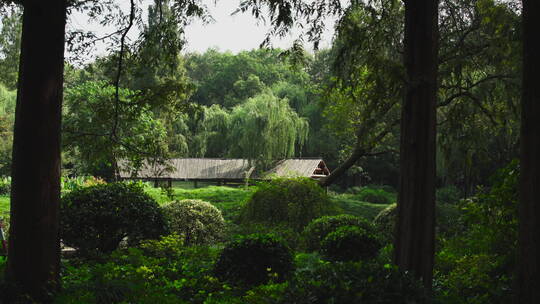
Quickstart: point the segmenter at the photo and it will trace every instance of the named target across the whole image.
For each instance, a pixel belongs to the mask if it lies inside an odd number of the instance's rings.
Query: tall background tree
[[[100,20],[102,24],[115,26],[118,30],[111,34],[114,49],[118,49],[117,72],[113,83],[118,93],[128,47],[126,37],[135,24],[143,24],[137,1],[131,0],[128,14],[118,12],[116,1],[88,1],[52,0],[48,1],[16,1],[24,7],[22,28],[21,47],[13,146],[10,231],[8,259],[6,270],[6,278],[24,293],[41,302],[50,300],[49,295],[59,287],[60,245],[58,235],[58,216],[60,193],[60,146],[64,67],[64,46],[66,42],[66,21],[68,11],[80,10]],[[176,24],[184,25],[194,16],[204,17],[206,13],[199,0],[174,2]],[[78,37],[92,37],[91,33],[76,32],[70,33],[70,41],[74,41]],[[0,1],[2,8],[15,1]],[[116,106],[120,101],[120,95],[116,93]],[[86,49],[90,44],[83,44],[81,49]],[[112,135],[117,136],[114,128]],[[70,50],[77,50],[70,45]]]
[[[537,54],[540,50],[534,37],[540,22],[540,2],[530,0],[523,0],[523,73],[522,104],[521,147],[521,165],[519,223],[519,238],[518,271],[516,284],[517,288],[517,303],[535,303],[540,301],[540,266],[538,258],[540,254],[540,187],[540,162],[538,156],[540,152],[540,139],[538,135],[540,131],[540,91],[538,87],[536,73],[540,67],[540,59]]]
[[[408,270],[423,280],[426,287],[431,288],[434,248],[434,237],[435,181],[436,177],[435,160],[437,80],[438,28],[438,0],[430,1],[405,1],[404,60],[406,70],[405,89],[405,98],[402,106],[400,156],[400,188],[398,200],[398,219],[394,262],[404,270]],[[283,35],[301,19],[309,23],[307,35],[317,45],[324,17],[330,14],[339,14],[342,10],[340,1],[325,1],[312,3],[290,0],[292,1],[246,1],[242,3],[241,11],[250,11],[257,16],[262,15],[262,8],[267,7],[270,21],[273,27],[269,35]],[[380,5],[389,5],[389,1],[380,1]]]
[[[0,77],[0,82],[2,82],[6,85],[8,89],[12,90],[16,89],[19,63],[19,53],[20,49],[22,24],[21,23],[22,12],[19,6],[13,5],[7,8],[1,22],[0,39],[0,54],[3,54],[0,58],[0,70],[4,71]]]
[[[66,2],[62,0],[54,0],[46,2],[24,1],[24,6],[18,86],[13,145],[11,205],[11,218],[8,261],[6,269],[6,278],[20,287],[22,292],[32,295],[38,299],[45,299],[49,291],[58,289],[60,260],[59,255],[60,249],[58,235],[58,213],[60,194],[60,145],[61,111],[63,87],[64,49],[65,40]]]
[[[421,2],[415,1],[405,1],[405,30],[404,43],[405,49],[404,60],[407,73],[405,98],[402,106],[401,125],[400,166],[400,182],[398,198],[398,215],[395,244],[394,261],[403,270],[409,270],[416,276],[422,279],[427,288],[431,288],[433,272],[435,226],[435,158],[437,79],[438,31],[438,0]]]

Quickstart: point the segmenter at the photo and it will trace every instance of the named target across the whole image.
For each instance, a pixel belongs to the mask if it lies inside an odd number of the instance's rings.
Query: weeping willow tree
[[[178,114],[168,131],[169,150],[171,153],[170,157],[226,157],[229,145],[226,138],[228,133],[230,117],[230,113],[218,105],[213,105],[209,107],[203,106],[197,106],[191,109],[187,112]]]
[[[287,99],[281,99],[275,96],[270,92],[265,92],[247,100],[244,104],[234,107],[231,113],[229,134],[227,140],[231,144],[228,157],[242,157],[256,162],[259,169],[265,169],[275,160],[292,157],[302,147],[308,136],[308,123],[306,119],[301,117],[291,108]]]
[[[205,118],[207,129],[207,144],[206,157],[226,157],[228,154],[228,149],[224,149],[224,147],[228,147],[232,144],[234,147],[234,143],[229,143],[227,139],[231,124],[231,113],[219,105],[215,104],[205,109]]]

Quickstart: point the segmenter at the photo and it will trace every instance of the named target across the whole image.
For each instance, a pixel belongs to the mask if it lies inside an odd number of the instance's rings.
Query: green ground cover
[[[147,184],[143,190],[162,205],[172,200],[197,199],[207,201],[220,209],[227,222],[225,226],[225,238],[210,246],[185,246],[177,236],[172,235],[157,241],[147,241],[135,247],[117,249],[111,255],[104,255],[99,261],[74,259],[64,259],[63,264],[65,271],[62,275],[63,290],[56,298],[54,303],[207,303],[252,304],[269,303],[269,298],[275,303],[303,302],[307,290],[322,303],[347,303],[364,302],[373,303],[375,298],[385,297],[388,303],[395,303],[395,298],[409,293],[414,300],[419,295],[414,284],[394,270],[383,266],[388,263],[387,254],[383,253],[365,263],[357,261],[337,262],[305,247],[303,233],[288,228],[289,222],[274,226],[274,221],[265,224],[251,223],[245,224],[234,220],[257,189],[259,197],[264,185],[245,187],[212,186],[188,189],[177,187],[170,189],[154,188]],[[229,246],[231,240],[247,239],[249,235],[262,235],[273,239],[289,252],[292,265],[288,274],[271,274],[273,279],[256,286],[241,284],[231,279],[227,271],[222,274],[219,269],[223,246]],[[357,193],[338,194],[330,191],[330,199],[337,205],[339,212],[360,216],[370,220],[388,205],[362,201]],[[270,214],[279,206],[280,201],[298,201],[288,196],[309,196],[306,192],[307,187],[302,188],[278,184],[271,189],[283,193],[269,197],[262,206],[269,206]],[[1,197],[1,210],[9,211],[9,197]],[[268,272],[268,265],[255,263],[252,268]],[[246,244],[246,260],[252,255],[251,244],[251,239]],[[302,206],[301,214],[312,214],[305,209],[312,204],[298,203]],[[310,188],[322,192],[315,182],[310,181]],[[396,290],[395,295],[387,291],[397,286],[404,289]],[[343,286],[338,282],[352,282],[355,286]],[[266,243],[273,258],[275,248],[270,245]],[[363,291],[352,294],[348,291],[352,288]],[[315,202],[322,202],[322,197],[316,197]],[[333,205],[325,197],[324,204]],[[0,261],[0,269],[5,265],[5,261]],[[264,260],[265,255],[253,261]],[[390,275],[394,280],[386,280]],[[337,240],[342,237],[336,233]],[[384,278],[378,281],[373,278]]]
[[[222,213],[226,220],[230,220],[237,216],[242,206],[256,189],[256,187],[241,187],[237,188],[222,186],[209,186],[209,187],[189,189],[179,188],[173,188],[173,191],[170,197],[165,191],[160,188],[153,188],[149,187],[144,190],[153,197],[159,204],[163,204],[172,200],[193,199],[200,199],[211,203],[217,207]]]
[[[221,210],[226,220],[230,220],[237,215],[241,207],[247,200],[255,190],[256,186],[234,188],[225,186],[210,186],[202,188],[194,188],[190,189],[182,188],[174,188],[172,199],[160,188],[147,187],[145,191],[153,197],[160,205],[172,200],[191,199],[199,199],[210,202]],[[331,198],[342,210],[345,213],[364,217],[371,220],[382,210],[389,205],[383,204],[376,204],[358,200],[358,196],[354,194],[331,194]],[[9,196],[0,196],[0,216],[9,212]]]
[[[390,205],[388,204],[377,204],[358,200],[357,196],[353,194],[338,194],[336,195],[330,195],[331,198],[344,213],[353,215],[363,217],[367,219],[372,220],[384,209]]]

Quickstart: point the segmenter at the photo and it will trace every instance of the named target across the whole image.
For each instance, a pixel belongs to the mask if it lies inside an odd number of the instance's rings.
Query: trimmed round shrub
[[[177,234],[184,239],[185,245],[204,244],[210,244],[218,241],[222,239],[225,228],[225,224],[220,210],[211,204],[202,200],[186,199],[187,200],[173,201],[163,206],[162,207],[164,214],[171,232]]]
[[[368,260],[376,257],[381,247],[381,242],[375,234],[357,226],[343,226],[328,235],[321,243],[321,252],[323,256],[331,260],[340,261],[349,261]]]
[[[264,223],[270,225],[286,225],[300,232],[312,219],[335,212],[335,207],[323,189],[314,181],[308,178],[293,178],[289,179],[279,178],[266,183],[261,183],[258,189],[245,205],[242,211],[241,218],[242,223]]]
[[[144,239],[155,239],[167,232],[166,222],[157,202],[144,192],[143,188],[136,184],[117,183],[101,184],[85,188],[79,188],[65,195],[61,201],[60,237],[65,245],[78,249],[81,255],[92,255],[98,253],[110,253],[118,247],[121,241],[127,238],[129,244],[135,244]]]
[[[252,234],[245,236],[240,236],[226,245],[215,265],[214,271],[217,277],[229,281],[239,284],[250,286],[259,285],[268,282],[271,278],[277,282],[282,282],[287,279],[293,270],[293,253],[283,240],[271,234]]]
[[[356,226],[362,228],[371,233],[374,233],[374,226],[369,222],[363,218],[351,215],[341,214],[343,215],[329,216],[324,216],[316,219],[306,226],[302,234],[304,240],[305,246],[308,251],[319,251],[321,248],[321,242],[325,239],[327,235],[335,231],[340,227],[347,226]]]

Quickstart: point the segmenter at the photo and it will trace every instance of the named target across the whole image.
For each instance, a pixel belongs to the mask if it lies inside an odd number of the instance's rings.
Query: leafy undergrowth
[[[64,263],[62,280],[63,289],[53,302],[58,304],[77,303],[205,303],[254,304],[271,303],[276,304],[301,303],[425,303],[425,294],[419,282],[378,259],[373,260],[335,263],[322,259],[317,253],[297,254],[294,263],[292,272],[286,281],[277,280],[270,268],[268,282],[261,284],[241,284],[229,278],[217,276],[215,266],[221,251],[220,247],[209,247],[201,246],[187,247],[182,245],[180,240],[170,235],[158,241],[149,241],[138,247],[118,250],[100,262],[80,261],[75,260]]]
[[[4,212],[8,212],[9,210],[9,204],[10,200],[9,196],[0,196],[0,214],[2,214]]]

